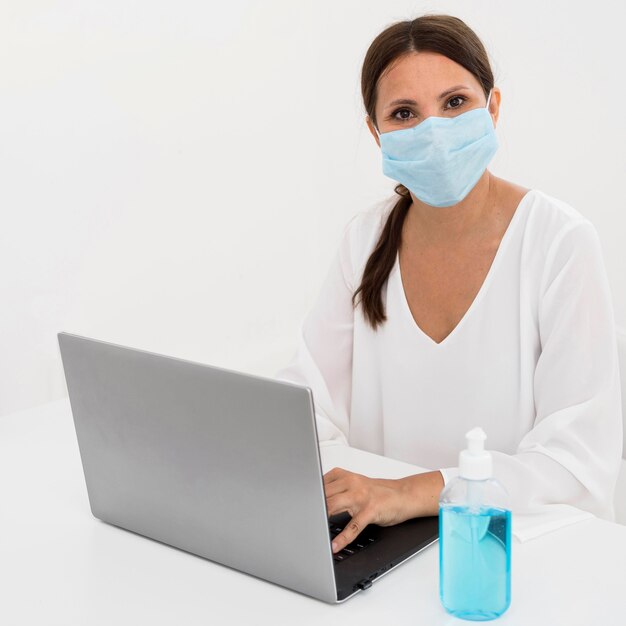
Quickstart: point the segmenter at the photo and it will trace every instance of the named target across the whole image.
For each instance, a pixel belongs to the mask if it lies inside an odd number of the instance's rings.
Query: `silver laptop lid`
[[[328,602],[335,602],[337,597],[311,389],[284,381],[264,378],[61,332],[58,337],[92,515],[102,520]]]

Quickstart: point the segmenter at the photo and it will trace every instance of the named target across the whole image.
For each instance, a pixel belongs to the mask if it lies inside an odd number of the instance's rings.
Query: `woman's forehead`
[[[383,73],[378,82],[378,99],[381,106],[387,106],[390,101],[399,98],[410,98],[415,100],[437,98],[446,90],[457,85],[463,85],[469,89],[481,88],[475,76],[461,65],[443,55],[424,51],[411,53],[398,58]]]

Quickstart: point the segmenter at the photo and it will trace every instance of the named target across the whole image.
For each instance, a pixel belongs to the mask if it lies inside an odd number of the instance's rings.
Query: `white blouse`
[[[365,320],[360,304],[353,310],[351,299],[388,215],[399,197],[395,195],[352,217],[344,228],[342,239],[313,308],[305,318],[294,358],[273,377],[305,385],[312,390],[320,444],[341,443],[442,472],[445,484],[458,473],[458,452],[465,447],[465,432],[478,425],[487,433],[486,448],[492,452],[494,475],[509,491],[512,510],[522,512],[540,504],[567,503],[614,521],[613,497],[622,454],[621,398],[613,304],[599,239],[594,224],[569,205],[533,188],[520,201],[479,292],[456,328],[439,344],[419,329],[410,311],[402,283],[398,257],[382,292],[387,318],[375,333]]]

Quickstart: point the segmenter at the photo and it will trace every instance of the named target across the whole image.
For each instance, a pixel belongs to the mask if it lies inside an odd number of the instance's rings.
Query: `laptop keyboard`
[[[372,534],[367,533],[367,528],[358,535],[354,541],[346,546],[340,551],[337,553],[333,554],[334,561],[339,562],[346,559],[369,546],[377,540]],[[335,523],[329,522],[329,529],[331,538],[331,542],[345,527]]]

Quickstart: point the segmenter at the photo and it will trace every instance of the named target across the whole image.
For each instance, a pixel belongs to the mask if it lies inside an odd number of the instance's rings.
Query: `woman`
[[[310,386],[313,392],[320,443],[349,445],[435,470],[397,480],[373,479],[336,467],[323,477],[329,516],[347,510],[353,518],[332,544],[335,553],[350,543],[367,524],[392,525],[413,517],[437,514],[440,490],[459,471],[455,465],[467,431],[478,424],[486,431],[494,465],[494,475],[509,489],[514,513],[542,503],[568,503],[613,521],[612,500],[622,452],[621,400],[612,300],[597,231],[589,220],[569,205],[536,189],[529,189],[497,177],[486,168],[497,148],[495,132],[501,98],[482,42],[462,20],[448,15],[428,15],[388,26],[371,44],[362,67],[362,91],[369,129],[381,149],[384,173],[398,182],[395,196],[351,218],[315,305],[304,322],[296,355],[275,377]]]

